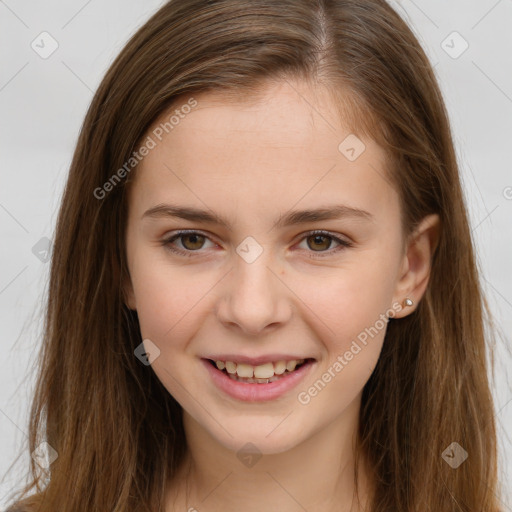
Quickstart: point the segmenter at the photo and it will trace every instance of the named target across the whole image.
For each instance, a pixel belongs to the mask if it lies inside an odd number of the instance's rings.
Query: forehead
[[[184,193],[188,201],[198,203],[198,198],[221,206],[259,204],[268,207],[272,204],[289,206],[301,200],[301,206],[343,198],[364,199],[366,203],[386,203],[397,198],[386,176],[385,153],[375,141],[360,133],[354,134],[351,122],[339,114],[350,109],[322,87],[314,87],[304,82],[280,81],[260,89],[257,95],[234,97],[218,91],[192,95],[197,104],[179,116],[179,120],[171,129],[163,130],[159,140],[153,135],[155,129],[167,122],[190,97],[183,96],[153,124],[148,133],[157,144],[142,161],[135,172],[134,193],[146,201],[161,202],[175,198]]]

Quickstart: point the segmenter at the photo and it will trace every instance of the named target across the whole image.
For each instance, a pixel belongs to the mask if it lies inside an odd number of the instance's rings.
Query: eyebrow
[[[274,224],[272,229],[285,227],[307,223],[330,220],[335,220],[347,217],[372,221],[374,220],[374,216],[365,210],[355,208],[344,205],[332,205],[320,208],[303,210],[294,210],[280,216]],[[211,223],[222,226],[232,232],[232,225],[226,218],[211,211],[191,207],[187,207],[168,204],[159,204],[149,209],[143,214],[141,218],[161,218],[174,217],[195,222]]]

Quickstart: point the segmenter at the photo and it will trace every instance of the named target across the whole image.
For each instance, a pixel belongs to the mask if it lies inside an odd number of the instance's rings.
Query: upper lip
[[[305,360],[313,358],[294,355],[278,354],[270,354],[257,357],[251,357],[242,355],[226,354],[222,354],[218,355],[213,355],[205,357],[205,359],[209,359],[215,361],[221,361],[225,362],[228,361],[256,366],[271,362],[298,360],[303,359]]]

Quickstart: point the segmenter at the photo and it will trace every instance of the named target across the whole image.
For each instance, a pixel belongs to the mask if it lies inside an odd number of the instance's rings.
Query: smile
[[[243,363],[236,363],[232,361],[215,361],[216,367],[225,373],[231,378],[240,382],[253,383],[262,383],[266,384],[278,380],[283,376],[294,371],[305,363],[306,359],[282,361],[270,362],[256,366]]]
[[[311,370],[316,363],[316,359],[308,358],[309,359],[271,362],[256,367],[243,363],[235,363],[231,361],[215,361],[208,359],[201,359],[212,381],[223,394],[242,401],[266,401],[276,399],[299,384]]]

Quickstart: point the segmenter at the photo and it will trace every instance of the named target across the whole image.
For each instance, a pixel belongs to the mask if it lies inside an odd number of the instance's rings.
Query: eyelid
[[[325,251],[308,251],[306,250],[311,258],[319,258],[332,256],[341,250],[348,248],[353,247],[354,243],[350,240],[346,240],[347,236],[320,229],[308,231],[299,235],[298,243],[307,238],[316,235],[326,236],[340,245],[333,249],[329,249]],[[174,231],[162,240],[162,245],[172,252],[186,257],[193,256],[197,253],[200,254],[205,251],[199,249],[194,251],[172,247],[172,242],[185,235],[196,234],[204,237],[208,240],[212,242],[210,233],[195,229],[184,229]]]
[[[174,248],[171,243],[178,239],[182,236],[196,234],[202,236],[206,239],[213,243],[213,240],[211,240],[211,235],[207,233],[200,230],[192,229],[185,229],[173,231],[170,235],[166,235],[162,241],[162,245],[168,248],[171,252],[186,256],[192,256],[196,253],[204,252],[201,248],[195,251],[187,250],[179,248]]]
[[[311,230],[301,234],[300,237],[299,242],[312,236],[319,235],[324,236],[330,238],[334,241],[339,244],[338,247],[324,251],[318,251],[306,250],[308,255],[311,259],[315,259],[337,255],[341,251],[345,249],[353,247],[354,243],[351,241],[346,239],[346,235],[337,234],[330,231],[319,229]]]

